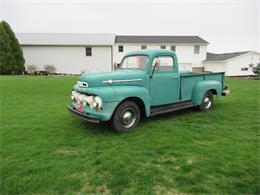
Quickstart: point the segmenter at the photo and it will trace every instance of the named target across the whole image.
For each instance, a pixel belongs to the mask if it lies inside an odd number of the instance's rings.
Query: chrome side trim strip
[[[142,79],[127,79],[123,80],[110,80],[103,81],[101,82],[111,84],[114,83],[129,82],[136,82],[144,80]]]

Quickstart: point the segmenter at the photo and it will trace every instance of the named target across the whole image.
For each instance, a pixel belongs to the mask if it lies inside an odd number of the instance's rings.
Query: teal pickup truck
[[[229,94],[229,89],[224,86],[224,72],[217,73],[205,72],[201,73],[179,72],[177,57],[174,52],[167,50],[141,50],[135,51],[129,53],[123,58],[116,71],[106,73],[90,74],[84,74],[80,76],[79,80],[72,90],[71,98],[72,100],[68,107],[69,110],[80,118],[90,122],[98,123],[102,121],[109,121],[115,130],[122,132],[129,131],[139,124],[141,116],[149,117],[178,110],[196,106],[203,111],[208,110],[212,107],[214,95],[219,96],[224,96]]]

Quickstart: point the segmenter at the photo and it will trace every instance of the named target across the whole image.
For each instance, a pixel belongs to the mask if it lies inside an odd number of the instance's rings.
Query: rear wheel
[[[119,105],[115,111],[111,120],[111,124],[114,129],[119,132],[125,132],[129,131],[134,128],[139,124],[140,120],[140,110],[138,106],[135,102],[131,101],[125,101]]]
[[[210,91],[208,91],[204,96],[202,100],[201,105],[199,107],[200,110],[203,111],[210,110],[212,108],[213,102],[213,93]]]

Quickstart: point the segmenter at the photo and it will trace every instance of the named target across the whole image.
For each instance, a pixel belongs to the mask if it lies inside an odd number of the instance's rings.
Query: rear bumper
[[[226,96],[230,94],[230,90],[226,85],[225,87],[221,94],[222,96]]]
[[[100,123],[100,122],[99,118],[87,115],[80,112],[73,108],[69,105],[67,105],[67,107],[69,111],[83,120],[94,123]]]

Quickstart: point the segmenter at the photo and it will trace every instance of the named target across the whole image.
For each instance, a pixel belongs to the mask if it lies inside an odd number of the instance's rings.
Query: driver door
[[[174,63],[174,61],[173,56],[163,55],[161,55],[154,58],[152,66],[152,71],[154,67],[157,62],[157,67],[156,67],[152,77],[150,80],[150,88],[151,102],[151,106],[153,106],[169,104],[178,102],[179,96],[179,74]]]

